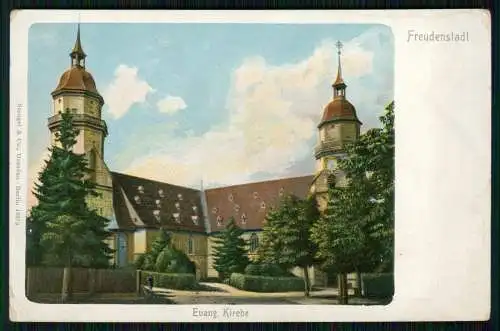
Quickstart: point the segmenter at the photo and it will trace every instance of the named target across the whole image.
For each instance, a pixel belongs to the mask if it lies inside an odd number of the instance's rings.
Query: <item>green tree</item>
[[[171,245],[171,238],[170,234],[166,231],[162,229],[159,236],[155,239],[151,245],[151,250],[145,254],[143,268],[150,271],[155,271],[158,257],[163,250]]]
[[[233,273],[243,273],[246,267],[250,262],[247,255],[245,240],[241,237],[243,232],[236,224],[234,218],[231,217],[226,227],[218,237],[214,240],[215,244],[213,256],[214,258],[214,268],[218,271],[220,279],[225,279]]]
[[[62,300],[67,301],[71,296],[71,268],[76,265],[91,267],[100,265],[109,260],[111,251],[104,241],[109,235],[105,229],[108,223],[107,219],[99,216],[87,206],[86,199],[90,196],[99,196],[95,191],[95,184],[88,180],[88,170],[85,156],[74,153],[73,149],[79,132],[73,125],[71,113],[67,110],[61,114],[62,119],[61,124],[56,134],[56,144],[50,148],[51,156],[47,162],[45,170],[40,174],[39,183],[34,190],[38,200],[38,205],[31,210],[30,234],[31,247],[41,246],[43,253],[43,260],[44,264],[64,266],[64,273],[62,291]]]
[[[304,278],[304,290],[305,296],[309,296],[311,285],[308,269],[317,262],[316,254],[317,250],[317,246],[310,238],[310,232],[313,225],[320,217],[315,196],[310,196],[304,200],[292,195],[288,195],[283,198],[277,209],[270,212],[266,216],[266,224],[264,227],[263,244],[259,254],[261,254],[261,260],[265,263],[278,265],[285,269],[293,267],[298,267],[303,270]]]
[[[340,303],[347,304],[347,274],[357,270],[358,261],[364,258],[363,254],[365,246],[365,234],[357,221],[356,215],[348,213],[352,209],[346,206],[352,202],[352,190],[342,187],[331,187],[329,191],[329,197],[326,209],[323,213],[322,217],[315,223],[311,230],[311,238],[318,246],[317,257],[323,261],[322,266],[324,270],[330,273],[335,273],[339,275],[338,280]]]
[[[367,208],[360,217],[364,231],[367,235],[366,268],[376,266],[379,271],[392,271],[394,254],[394,156],[395,146],[394,123],[394,101],[386,107],[384,115],[380,117],[382,128],[372,129],[365,133],[357,143],[347,147],[348,157],[339,163],[348,178],[359,193],[357,197],[359,201],[353,205],[363,205]],[[366,199],[370,200],[368,205]]]
[[[372,271],[377,267],[381,270],[392,269],[393,249],[394,206],[394,106],[392,102],[386,109],[385,114],[380,118],[383,128],[370,130],[363,134],[358,141],[346,147],[346,158],[339,162],[339,172],[344,174],[345,180],[343,184],[330,187],[327,208],[320,219],[312,228],[311,237],[318,246],[318,252],[317,256],[323,260],[323,269],[339,273],[339,286],[341,303],[347,303],[347,293],[346,274],[352,272]]]

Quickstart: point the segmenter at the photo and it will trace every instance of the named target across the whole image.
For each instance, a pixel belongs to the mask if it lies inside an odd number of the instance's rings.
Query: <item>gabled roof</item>
[[[158,228],[163,227],[168,230],[181,230],[196,232],[205,232],[200,196],[201,192],[197,190],[142,178],[119,173],[115,172],[111,172],[113,185],[113,206],[117,220],[120,229],[151,228]]]
[[[238,185],[209,189],[205,190],[211,232],[217,232],[223,230],[230,217],[234,217],[237,225],[244,230],[255,230],[262,229],[264,224],[265,216],[270,207],[277,206],[282,195],[287,194],[293,194],[301,198],[307,197],[309,190],[314,176],[297,177]]]

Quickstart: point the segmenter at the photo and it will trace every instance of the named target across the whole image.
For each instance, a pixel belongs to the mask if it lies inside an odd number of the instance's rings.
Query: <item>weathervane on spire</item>
[[[334,44],[337,48],[338,58],[338,64],[337,77],[335,81],[332,86],[333,86],[334,90],[334,97],[341,96],[345,96],[345,91],[346,85],[343,80],[342,76],[341,59],[340,57],[343,46],[342,42],[338,41]]]

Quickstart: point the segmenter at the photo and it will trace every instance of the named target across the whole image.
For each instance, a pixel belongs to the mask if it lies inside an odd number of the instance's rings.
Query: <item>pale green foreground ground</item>
[[[225,284],[217,283],[200,283],[202,289],[198,290],[177,290],[153,287],[154,296],[148,295],[139,296],[135,293],[107,293],[97,294],[91,297],[84,293],[75,293],[72,303],[89,304],[95,303],[104,304],[221,304],[272,304],[283,305],[298,304],[321,305],[333,305],[338,304],[337,296],[338,292],[336,288],[319,289],[311,292],[310,297],[306,298],[303,292],[260,293],[240,290]],[[378,300],[363,298],[359,298],[350,296],[349,301],[349,305],[383,305],[389,303],[391,300]],[[54,293],[49,294],[39,294],[34,296],[31,300],[36,302],[45,303],[60,303],[60,294]],[[348,294],[352,295],[354,291],[350,290]]]
[[[309,298],[304,297],[304,292],[288,292],[266,293],[251,292],[240,290],[225,284],[217,283],[199,283],[206,288],[202,291],[194,291],[174,290],[159,288],[153,288],[155,295],[159,297],[165,297],[177,304],[337,304],[337,298],[338,293],[337,289],[331,288],[312,291]],[[358,298],[350,297],[349,304],[385,304],[388,302],[383,302],[362,298]],[[351,289],[349,295],[355,294]]]

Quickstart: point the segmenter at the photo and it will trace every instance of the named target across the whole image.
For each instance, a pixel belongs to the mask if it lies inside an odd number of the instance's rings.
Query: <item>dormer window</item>
[[[284,189],[282,186],[279,191],[279,195],[282,196],[284,195]]]
[[[178,202],[175,203],[175,208],[178,210],[180,210],[180,203]]]
[[[137,195],[135,196],[134,197],[134,201],[138,204],[142,203],[141,202],[141,200],[139,196]]]
[[[218,227],[222,226],[223,218],[223,217],[219,215],[218,217],[217,215],[217,226],[220,226]]]
[[[218,208],[217,207],[213,207],[212,209],[212,213],[214,214],[218,213]]]
[[[173,213],[172,216],[173,216],[176,223],[180,223],[180,213]]]
[[[157,221],[160,221],[160,210],[154,210],[153,213],[154,216]]]
[[[160,198],[164,198],[164,193],[163,189],[159,189],[158,192],[158,194]]]
[[[199,219],[198,215],[194,215],[192,216],[191,217],[191,218],[194,224],[197,225],[198,225],[198,219]]]
[[[144,194],[144,188],[141,184],[139,187],[138,185],[138,191],[140,194]]]
[[[247,216],[246,213],[243,213],[241,216],[241,224],[246,224],[247,220]]]
[[[231,202],[235,201],[234,200],[234,198],[233,194],[231,194],[228,196],[228,200]]]
[[[235,212],[239,212],[240,211],[240,207],[237,203],[234,207]]]
[[[253,192],[253,197],[254,199],[258,199],[259,197],[258,193],[257,192]]]
[[[261,209],[265,209],[266,207],[266,206],[265,202],[261,202]]]
[[[183,198],[182,194],[178,194],[177,197],[180,202],[181,200],[182,202]]]

